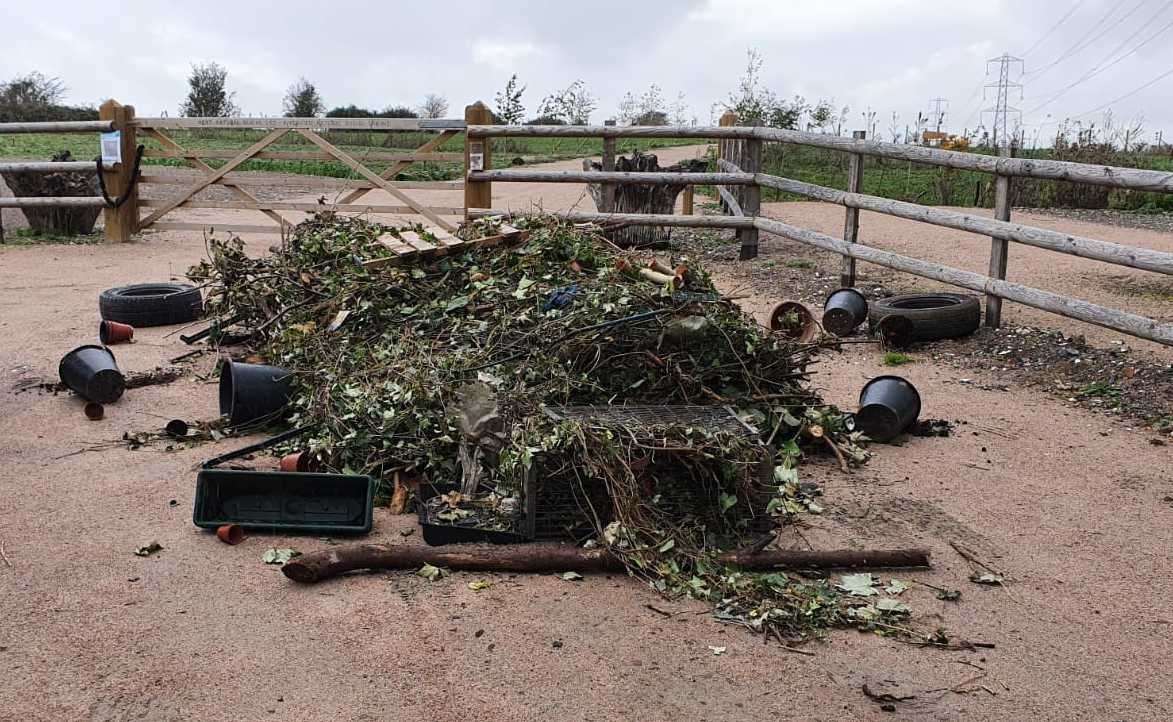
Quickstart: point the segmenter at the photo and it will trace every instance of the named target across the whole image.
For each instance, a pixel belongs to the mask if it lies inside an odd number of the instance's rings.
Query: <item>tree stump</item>
[[[67,197],[80,196],[91,197],[101,194],[96,173],[69,172],[51,173],[17,172],[4,172],[0,175],[15,197]],[[92,233],[97,219],[103,210],[99,207],[73,207],[69,208],[21,208],[33,233],[69,236]],[[52,161],[61,162],[74,160],[67,150],[53,156]]]
[[[614,183],[614,206],[609,212],[673,215],[677,196],[685,189],[686,184],[663,184],[657,185]],[[708,165],[704,159],[694,159],[664,168],[659,168],[657,155],[633,151],[631,157],[617,156],[615,164],[615,172],[700,172],[706,170]],[[608,238],[621,248],[636,248],[663,246],[670,240],[671,228],[656,226],[624,226],[609,232]],[[602,212],[608,212],[605,207],[602,184],[589,184],[589,190],[597,208]],[[583,161],[584,171],[603,171],[602,164],[588,159]]]

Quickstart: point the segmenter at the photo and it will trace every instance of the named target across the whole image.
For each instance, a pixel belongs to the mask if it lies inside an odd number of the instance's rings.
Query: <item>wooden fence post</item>
[[[755,174],[761,172],[762,146],[762,141],[755,138],[742,141],[743,149],[741,167],[742,171]],[[759,232],[757,227],[738,230],[738,236],[741,242],[740,260],[746,260],[754,258],[758,255]],[[759,216],[761,192],[760,185],[752,184],[743,187],[742,211],[746,217],[755,217]]]
[[[472,182],[468,174],[475,170],[491,170],[491,138],[471,138],[466,131],[465,148],[465,218],[469,219],[469,209],[491,209],[492,201],[491,181]],[[465,108],[465,120],[467,125],[488,125],[493,124],[492,112],[482,102],[478,101]]]
[[[610,137],[603,137],[601,163],[603,172],[611,172],[615,171],[616,153],[616,138]],[[616,187],[614,183],[603,183],[602,188],[602,194],[603,206],[600,210],[607,213],[614,212]],[[603,125],[610,126],[616,126],[616,120],[606,120]]]
[[[999,174],[995,178],[995,198],[994,219],[1009,222],[1011,213],[1011,177]],[[1004,239],[992,238],[989,271],[989,277],[1002,280],[1006,279],[1009,241]],[[991,295],[986,295],[985,326],[992,328],[999,328],[1001,323],[1002,298]],[[1010,149],[1007,145],[1001,149],[999,154],[1004,157],[1010,155]]]
[[[682,196],[682,215],[694,215],[694,186],[690,185],[684,189]]]
[[[862,192],[864,165],[864,156],[854,152],[850,157],[847,184],[847,193],[858,193]],[[859,227],[859,209],[848,207],[846,211],[843,239],[849,243],[857,243]],[[854,257],[844,256],[841,262],[841,269],[840,286],[845,287],[853,287],[856,282],[856,263]],[[866,140],[866,130],[853,131],[852,137],[856,140]]]
[[[723,160],[738,165],[741,159],[736,157],[735,148],[739,142],[734,140],[725,140],[719,139],[717,156],[719,160]],[[736,115],[731,111],[726,111],[719,120],[719,126],[724,127],[730,127],[736,125]],[[716,200],[723,213],[730,213],[731,210],[726,202],[722,199],[718,193]]]
[[[118,198],[129,189],[129,194],[125,202],[117,208],[106,208],[104,212],[105,237],[108,241],[123,242],[129,241],[138,228],[138,188],[133,177],[137,140],[136,129],[133,124],[134,106],[124,106],[114,100],[107,100],[99,108],[99,120],[113,121],[115,130],[120,132],[120,161],[113,169],[103,171],[103,180],[110,198]]]

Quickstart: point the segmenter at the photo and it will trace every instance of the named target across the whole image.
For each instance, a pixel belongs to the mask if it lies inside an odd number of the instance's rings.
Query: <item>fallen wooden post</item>
[[[590,549],[557,543],[536,543],[515,545],[457,545],[446,547],[405,545],[361,544],[340,546],[294,558],[283,566],[282,571],[288,578],[301,583],[316,583],[354,570],[415,569],[426,564],[458,570],[479,571],[544,573],[572,571],[583,572],[624,571],[623,561],[605,548]],[[817,551],[792,550],[738,551],[722,555],[720,560],[748,569],[862,569],[929,567],[931,554],[926,549],[898,549],[894,550],[839,550]]]

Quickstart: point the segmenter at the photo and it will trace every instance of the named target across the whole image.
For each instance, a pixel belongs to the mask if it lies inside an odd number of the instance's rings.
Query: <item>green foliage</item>
[[[227,90],[226,84],[228,72],[225,68],[214,62],[204,64],[193,64],[191,73],[188,78],[189,92],[180,109],[180,114],[187,117],[229,117],[239,114],[239,109],[234,102],[235,93]]]
[[[285,117],[317,117],[325,111],[325,105],[315,86],[303,77],[288,88],[283,101],[283,108]]]
[[[914,363],[915,359],[908,355],[900,352],[890,351],[884,353],[883,360],[883,364],[886,366],[899,366],[911,363]]]
[[[1119,386],[1114,385],[1107,381],[1096,381],[1083,386],[1077,393],[1078,396],[1086,398],[1101,398],[1114,401],[1119,400],[1122,392]]]
[[[64,106],[61,102],[65,94],[65,86],[58,78],[46,76],[36,71],[28,74],[0,83],[0,122],[64,121],[81,120],[95,120],[98,116],[97,110],[91,107]]]
[[[515,72],[507,82],[503,91],[498,93],[495,98],[496,106],[495,114],[498,122],[507,125],[516,125],[521,123],[524,118],[525,109],[521,99],[527,86],[518,86],[517,74]]]

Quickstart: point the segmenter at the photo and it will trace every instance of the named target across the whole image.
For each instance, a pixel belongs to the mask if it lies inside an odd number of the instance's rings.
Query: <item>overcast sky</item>
[[[621,95],[658,83],[670,101],[681,91],[700,124],[710,123],[712,104],[725,98],[744,69],[746,48],[758,48],[764,59],[763,78],[778,95],[832,99],[851,108],[848,126],[863,127],[862,113],[871,107],[883,136],[895,111],[901,127],[929,108],[931,97],[948,98],[947,128],[956,131],[981,122],[983,83],[997,81],[996,69],[988,75],[986,60],[1007,51],[1025,60],[1024,99],[1011,98],[1025,113],[1028,139],[1040,125],[1046,137],[1063,116],[1099,120],[1101,106],[1109,103],[1120,120],[1144,115],[1147,141],[1157,129],[1173,139],[1173,42],[1173,0],[1038,0],[1033,2],[929,0],[602,0],[590,3],[514,1],[500,11],[490,2],[362,2],[330,3],[289,0],[280,3],[209,0],[188,3],[62,0],[46,5],[26,0],[1,0],[0,80],[35,70],[63,79],[72,102],[98,103],[109,96],[136,106],[138,115],[175,114],[185,93],[185,79],[192,63],[216,61],[229,68],[230,84],[245,115],[280,114],[283,91],[301,75],[315,83],[329,106],[353,103],[379,108],[392,104],[418,105],[425,93],[441,93],[451,101],[451,117],[476,98],[489,102],[514,71],[528,87],[523,101],[532,114],[543,95],[580,78],[601,101],[593,121],[613,115]]]

